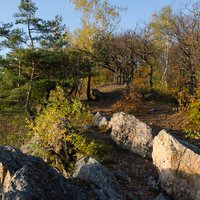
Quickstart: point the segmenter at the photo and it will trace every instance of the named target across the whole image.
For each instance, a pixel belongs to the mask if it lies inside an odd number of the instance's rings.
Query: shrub
[[[191,138],[196,140],[200,140],[200,132],[198,131],[186,130],[184,131],[185,133],[185,137],[187,138]]]
[[[42,80],[38,80],[34,82],[34,86],[32,92],[32,97],[35,101],[36,104],[40,103],[40,104],[44,102],[46,103],[47,98],[48,99],[50,91],[53,89],[55,89],[56,85],[55,81],[45,80],[47,79],[40,79]]]
[[[5,113],[1,113],[0,116],[0,144],[3,145],[8,145],[13,146],[17,148],[19,148],[23,143],[24,134],[26,133],[25,126],[25,120],[26,116],[25,113],[21,112],[13,112],[9,113],[7,112]]]
[[[179,99],[178,97],[179,105],[179,109],[180,111],[184,111],[184,113],[186,113],[193,124],[193,128],[192,129],[188,129],[184,131],[185,133],[185,137],[188,138],[195,140],[200,140],[200,89],[197,89],[194,95],[188,95],[188,93],[187,92],[183,92],[179,93]]]
[[[185,111],[187,110],[190,103],[191,96],[189,95],[187,91],[183,91],[179,92],[176,98],[178,102],[179,106],[179,111]]]
[[[32,145],[32,147],[36,155],[41,157],[47,161],[50,164],[62,171],[66,171],[70,170],[77,156],[83,155],[83,154],[91,156],[95,154],[95,150],[97,146],[94,142],[88,143],[84,137],[80,135],[80,130],[82,126],[90,121],[91,119],[90,115],[86,106],[83,105],[78,99],[70,100],[65,97],[64,92],[61,87],[57,87],[57,89],[50,92],[48,103],[46,107],[42,112],[33,122],[29,122],[29,129],[30,127],[29,135],[36,138],[37,142]]]
[[[150,101],[155,100],[153,101],[158,101],[166,103],[170,103],[177,104],[177,101],[173,94],[174,93],[164,92],[160,90],[154,89],[150,89],[146,87],[142,87],[144,88],[138,88],[136,91],[139,97],[144,100]]]
[[[190,97],[190,102],[188,106],[188,111],[190,119],[200,128],[200,89],[198,89],[195,93],[195,95]]]

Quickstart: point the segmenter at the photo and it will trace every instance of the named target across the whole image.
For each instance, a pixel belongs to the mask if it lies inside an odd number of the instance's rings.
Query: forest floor
[[[115,112],[123,112],[131,114],[135,116],[152,127],[152,128],[156,135],[160,130],[165,129],[179,138],[189,140],[189,139],[184,137],[183,129],[192,127],[192,123],[188,120],[186,115],[177,111],[177,105],[173,103],[155,100],[143,100],[138,96],[130,92],[128,95],[124,86],[115,84],[110,85],[105,85],[98,88],[104,94],[104,100],[90,102],[90,109],[92,113],[99,112],[111,117]],[[110,131],[106,131],[93,127],[86,134],[87,137],[94,140],[99,143],[109,145],[111,146],[108,162],[102,163],[111,170],[117,177],[119,181],[127,192],[127,199],[152,200],[157,196],[160,191],[150,188],[148,183],[151,180],[158,180],[158,172],[150,159],[145,159],[133,153],[118,147],[110,140]],[[200,141],[196,141],[192,140],[191,142],[198,145]]]

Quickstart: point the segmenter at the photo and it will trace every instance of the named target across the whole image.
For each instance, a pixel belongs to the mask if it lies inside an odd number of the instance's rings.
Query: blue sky
[[[182,9],[185,3],[190,0],[109,0],[110,3],[119,6],[119,7],[126,6],[128,7],[128,10],[123,13],[122,18],[120,25],[120,30],[126,29],[130,29],[134,28],[136,24],[139,20],[144,21],[149,21],[152,13],[157,12],[165,6],[170,5],[176,10]],[[39,8],[37,12],[37,16],[46,19],[53,19],[55,15],[62,15],[64,22],[71,31],[80,26],[80,15],[74,9],[73,5],[69,3],[69,0],[33,0],[36,4],[38,8]],[[13,21],[13,14],[17,11],[17,7],[19,4],[20,0],[1,0],[0,13],[0,21],[7,22]]]

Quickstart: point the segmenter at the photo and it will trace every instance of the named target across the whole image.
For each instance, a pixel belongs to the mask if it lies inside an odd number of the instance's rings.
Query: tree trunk
[[[190,95],[193,95],[194,91],[194,90],[196,87],[196,74],[194,70],[192,70],[189,78],[188,91]]]
[[[89,73],[88,77],[87,86],[87,99],[88,101],[92,101],[93,100],[90,93],[91,87],[91,76]]]
[[[35,63],[32,64],[32,69],[30,79],[30,84],[29,89],[27,93],[26,104],[25,106],[27,115],[31,118],[29,119],[32,120],[34,119],[33,111],[32,113],[30,102],[32,93],[33,79],[34,74],[35,70]]]
[[[167,78],[168,71],[169,65],[169,41],[168,36],[167,34],[167,39],[165,48],[164,55],[165,68],[162,75],[161,80],[162,85],[165,81],[167,87],[168,87]]]
[[[149,78],[149,84],[151,90],[153,87],[153,66],[151,65],[149,65],[149,74],[148,72]]]
[[[19,79],[20,79],[22,71],[22,67],[21,62],[19,59],[18,68],[18,75]],[[17,85],[17,87],[20,87],[20,82],[18,82]]]
[[[180,78],[179,83],[179,92],[182,92],[183,91],[184,83],[184,78],[183,80],[184,76],[184,69],[180,67],[179,68],[179,74]]]

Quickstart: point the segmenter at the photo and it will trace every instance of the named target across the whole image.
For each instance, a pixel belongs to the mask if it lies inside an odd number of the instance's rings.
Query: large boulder
[[[92,158],[85,157],[85,158],[80,159],[77,163],[74,171],[72,175],[72,177],[77,177],[81,179],[90,184],[90,186],[95,194],[97,195],[99,200],[123,200],[125,199],[125,195],[123,190],[119,183],[117,181],[115,177],[107,168],[103,166],[94,159]]]
[[[200,152],[199,148],[193,146],[181,141],[179,141],[172,136],[163,129],[154,139],[153,146],[153,154],[152,152],[153,163],[157,166],[159,173],[159,177],[162,188],[175,199],[180,200],[200,200]]]
[[[33,199],[54,200],[64,200],[68,199],[72,200],[83,199],[81,200],[93,199],[97,199],[88,196],[89,190],[85,189],[84,187],[74,180],[69,179],[65,179],[62,175],[52,168],[48,166],[45,162],[38,158],[28,155],[30,156],[24,154],[20,151],[12,147],[6,146],[0,146],[0,199],[5,200],[29,200]]]
[[[115,113],[111,119],[108,125],[112,128],[111,137],[117,144],[123,148],[127,149],[144,157],[150,157],[152,152],[152,148],[153,136],[152,130],[149,126],[132,115],[126,114],[122,112],[118,113]]]

